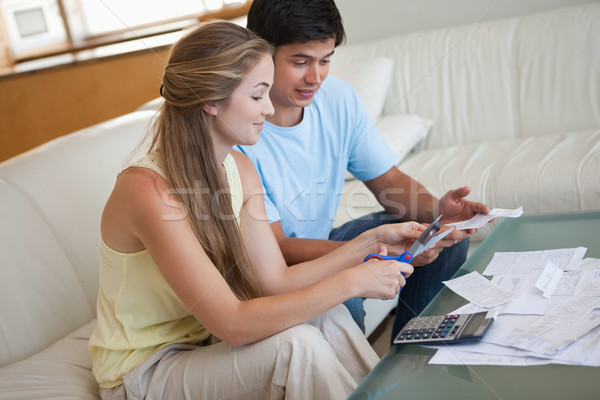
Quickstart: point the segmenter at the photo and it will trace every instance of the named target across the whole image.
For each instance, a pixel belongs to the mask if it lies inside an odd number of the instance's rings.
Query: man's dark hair
[[[254,0],[249,10],[247,20],[247,28],[275,46],[297,43],[304,43],[315,40],[323,41],[334,38],[336,47],[345,41],[345,34],[341,16],[333,0]]]

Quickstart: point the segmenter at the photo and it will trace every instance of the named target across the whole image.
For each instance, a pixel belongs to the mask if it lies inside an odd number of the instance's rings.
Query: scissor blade
[[[432,222],[413,244],[408,250],[414,255],[419,254],[427,249],[427,245],[430,241],[440,230],[442,226],[439,222],[442,216],[441,214],[438,218]]]

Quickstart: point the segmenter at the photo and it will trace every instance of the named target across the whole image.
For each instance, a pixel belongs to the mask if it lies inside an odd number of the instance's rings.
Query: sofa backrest
[[[422,147],[429,149],[492,140],[515,138],[589,129],[600,126],[600,14],[600,4],[595,3],[568,7],[509,19],[490,21],[481,21],[475,24],[413,33],[356,45],[341,46],[336,52],[332,64],[339,70],[366,59],[391,56],[395,61],[394,71],[382,114],[415,114],[434,120],[434,127]]]
[[[144,136],[154,112],[141,110],[60,138],[0,164],[0,366],[26,357],[37,352],[95,317],[98,285],[98,255],[100,216],[117,176],[128,156]]]

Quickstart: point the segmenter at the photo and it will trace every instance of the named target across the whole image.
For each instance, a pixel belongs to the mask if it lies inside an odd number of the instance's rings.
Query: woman
[[[265,118],[274,111],[268,96],[273,78],[272,50],[269,44],[243,28],[220,20],[200,25],[173,46],[165,71],[161,90],[164,100],[154,126],[154,135],[149,154],[126,168],[119,176],[104,211],[101,222],[100,277],[97,326],[90,340],[94,374],[100,385],[102,398],[290,398],[346,398],[379,359],[341,302],[353,297],[394,298],[413,269],[410,265],[393,261],[361,261],[371,252],[403,252],[425,227],[415,223],[391,225],[367,232],[340,249],[317,260],[287,268],[266,218],[259,179],[250,161],[241,154],[230,150],[234,144],[255,144]],[[209,345],[211,334],[223,341]]]

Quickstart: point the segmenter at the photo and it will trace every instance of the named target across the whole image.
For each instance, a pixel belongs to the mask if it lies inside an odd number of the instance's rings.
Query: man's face
[[[297,124],[302,119],[302,108],[311,104],[313,98],[329,71],[329,63],[335,47],[335,38],[324,41],[317,40],[304,43],[298,43],[279,46],[274,55],[274,63],[275,67],[274,84],[270,93],[271,99],[276,113],[269,120],[280,126],[291,126]]]

